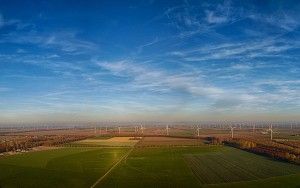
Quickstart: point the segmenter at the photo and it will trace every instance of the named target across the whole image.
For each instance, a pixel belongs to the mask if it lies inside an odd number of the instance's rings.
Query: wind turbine
[[[142,136],[144,133],[144,128],[142,124],[140,126]]]
[[[169,129],[170,129],[168,125],[166,125],[166,133],[168,137],[169,135]]]
[[[198,124],[197,126],[197,137],[201,136],[200,135],[200,131],[201,127],[200,129]]]
[[[273,125],[271,124],[269,128],[270,134],[270,138],[272,141],[273,137]]]
[[[231,137],[233,140],[234,136],[234,128],[236,127],[230,126],[231,132]]]

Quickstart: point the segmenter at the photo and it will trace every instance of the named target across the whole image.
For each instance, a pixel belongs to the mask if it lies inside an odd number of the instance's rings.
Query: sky
[[[215,0],[203,1],[127,0],[117,1],[109,0],[97,1],[35,0],[0,0],[0,122],[47,121],[187,121],[212,120],[300,120],[300,2],[287,0],[261,1],[219,1]]]

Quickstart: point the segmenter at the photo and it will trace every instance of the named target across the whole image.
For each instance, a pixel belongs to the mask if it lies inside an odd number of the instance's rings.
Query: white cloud
[[[159,39],[156,37],[155,39],[149,42],[139,46],[137,48],[138,53],[140,53],[144,50],[143,49],[153,45],[159,42]]]
[[[46,47],[50,45],[51,46],[58,47],[62,50],[68,52],[73,52],[77,51],[78,52],[82,50],[93,50],[97,48],[97,47],[94,43],[83,40],[77,39],[74,33],[55,33],[57,34],[52,34],[52,35],[43,39],[42,38],[42,45]]]
[[[228,21],[228,18],[226,16],[220,15],[216,15],[216,13],[212,11],[206,11],[206,21],[210,24],[217,24],[224,23]]]
[[[253,68],[252,66],[245,64],[235,64],[230,67],[231,69],[242,70],[240,71],[245,70],[249,70]]]
[[[300,44],[299,41],[274,38],[267,38],[260,40],[239,42],[225,43],[204,46],[186,50],[180,51],[175,51],[168,53],[168,54],[180,57],[186,61],[203,61],[214,60],[235,59],[247,59],[245,58],[251,59],[261,57],[276,57],[280,56],[285,57],[282,53],[286,51],[300,48]]]
[[[88,53],[99,50],[98,49],[98,45],[92,42],[81,39],[77,37],[75,32],[62,32],[46,34],[44,33],[38,33],[34,31],[32,31],[20,34],[20,33],[16,31],[17,32],[13,32],[6,35],[1,39],[0,38],[0,43],[6,43],[29,44],[34,44],[40,47],[47,48],[54,48],[59,49],[67,53],[71,53],[75,55],[77,54]]]
[[[208,84],[204,84],[201,80],[201,76],[197,73],[193,72],[189,73],[168,73],[162,70],[154,69],[150,67],[145,67],[140,63],[134,63],[127,60],[115,62],[98,62],[97,64],[101,67],[105,69],[110,71],[114,75],[124,77],[129,77],[131,80],[130,84],[132,88],[139,89],[147,89],[151,91],[164,92],[166,91],[179,90],[189,93],[193,95],[206,97],[211,98],[217,97],[223,93],[222,89],[212,86]]]
[[[277,80],[271,79],[273,80],[262,80],[258,82],[256,82],[256,85],[275,85],[279,86],[290,85],[299,85],[300,87],[300,80]]]
[[[175,93],[179,91],[187,93],[194,97],[202,100],[200,103],[190,99],[189,103],[195,102],[195,104],[202,105],[201,110],[211,110],[213,109],[219,112],[224,112],[229,110],[231,112],[269,112],[275,109],[282,108],[287,110],[292,108],[292,106],[280,106],[283,104],[289,104],[294,102],[297,105],[294,100],[299,100],[299,88],[295,87],[295,85],[299,85],[299,80],[294,80],[278,81],[273,80],[265,81],[258,79],[252,79],[245,82],[248,78],[244,76],[242,77],[232,77],[241,84],[233,83],[231,86],[232,78],[222,79],[229,83],[221,87],[213,85],[215,79],[219,79],[219,76],[225,76],[227,73],[231,75],[233,74],[232,70],[248,70],[254,68],[250,65],[244,64],[234,64],[226,69],[214,70],[214,72],[202,70],[207,75],[199,74],[199,70],[195,72],[191,67],[187,70],[180,70],[180,72],[172,73],[144,65],[143,63],[134,62],[129,60],[122,60],[124,61],[112,62],[98,62],[97,64],[102,68],[109,71],[114,75],[120,77],[125,77],[126,82],[116,86],[116,87],[125,86],[120,90],[127,91],[129,90],[137,92],[146,91],[151,91],[168,94]],[[276,84],[281,86],[272,90],[267,90],[263,88],[263,84]],[[224,71],[228,71],[225,75]],[[213,83],[207,82],[208,80]]]
[[[23,24],[20,20],[12,19],[5,19],[1,13],[0,14],[0,30],[2,27],[9,26],[16,26],[14,27],[18,30],[21,30],[27,27],[32,26],[33,26],[32,24],[24,23]]]
[[[273,14],[269,14],[267,15],[259,13],[252,13],[248,15],[248,17],[258,22],[261,22],[271,26],[283,29],[289,32],[290,32],[296,29],[300,25],[299,21],[296,21],[300,18],[294,17],[297,16],[295,13],[294,15],[296,16],[292,16],[290,14],[283,12],[274,12]]]

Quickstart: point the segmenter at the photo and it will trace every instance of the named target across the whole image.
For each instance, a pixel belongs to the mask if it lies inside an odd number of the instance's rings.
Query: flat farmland
[[[250,181],[235,182],[231,183],[219,184],[211,184],[203,187],[208,188],[255,188],[261,187],[266,188],[299,188],[300,186],[300,181],[299,183],[300,176],[299,172],[298,174],[294,174],[285,176],[280,176],[263,179],[261,179]]]
[[[200,182],[196,178],[184,159],[183,154],[194,154],[220,151],[227,148],[219,147],[150,147],[139,147],[134,149],[130,155],[115,169],[112,172],[109,176],[99,183],[97,187],[144,187],[142,188],[151,187],[159,187],[163,188],[168,187],[197,187],[201,186]]]
[[[165,137],[144,137],[138,144],[138,146],[143,147],[149,147],[154,146],[152,147],[167,146],[199,146],[204,145],[203,140],[199,139],[185,138]]]
[[[107,137],[103,138],[100,137],[96,138],[92,138],[79,141],[77,141],[70,144],[73,146],[87,146],[112,147],[131,147],[135,145],[139,140],[132,137],[113,137],[111,138]]]
[[[195,129],[194,129],[187,127],[170,126],[169,135],[174,136],[194,136],[195,134]],[[152,136],[159,135],[167,135],[166,128],[167,127],[163,126],[161,127],[148,127],[144,130],[144,134],[147,135],[154,135]]]
[[[77,188],[90,187],[96,182],[95,186],[108,188],[113,187],[138,187],[149,188],[156,187],[160,188],[171,187],[257,187],[300,187],[300,166],[278,161],[230,147],[219,145],[212,145],[204,144],[201,139],[166,137],[145,137],[140,140],[132,140],[132,137],[102,137],[100,136],[69,144],[77,147],[56,147],[56,149],[31,152],[0,157],[0,187],[72,187]],[[107,142],[107,146],[102,144]]]
[[[0,157],[0,187],[76,187],[89,187],[101,176],[129,150],[126,148],[81,148],[78,147],[74,148],[63,148],[52,150],[32,152],[10,156],[4,156]]]
[[[220,152],[210,153],[195,155],[186,155],[185,158],[194,173],[198,178],[202,184],[213,184],[253,180],[262,179],[278,176],[281,176],[299,173],[300,171],[300,167],[295,165],[279,162],[250,153],[236,149],[230,148],[231,149],[226,151]]]
[[[300,171],[300,167],[292,164],[276,161],[237,149],[223,146],[203,146],[201,147],[145,147],[135,148],[131,155],[124,161],[106,178],[98,184],[98,187],[208,187],[212,186],[225,187],[231,187],[231,184],[241,188],[244,184],[250,187],[265,187],[269,184],[274,185],[290,187],[298,187],[300,183],[298,179]]]

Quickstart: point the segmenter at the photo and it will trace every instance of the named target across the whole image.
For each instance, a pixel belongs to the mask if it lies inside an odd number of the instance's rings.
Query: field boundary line
[[[102,176],[89,188],[95,188],[97,184],[99,184],[106,176],[110,174],[110,173],[114,168],[118,166],[118,164],[120,164],[123,160],[127,158],[134,149],[134,146],[131,150],[130,148],[130,151],[129,151],[117,162]]]

